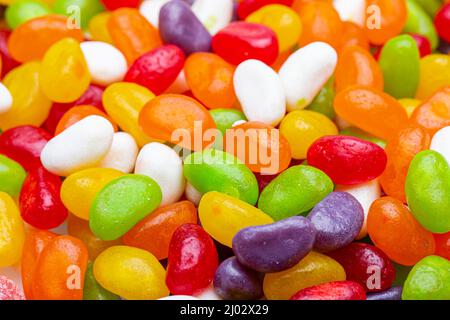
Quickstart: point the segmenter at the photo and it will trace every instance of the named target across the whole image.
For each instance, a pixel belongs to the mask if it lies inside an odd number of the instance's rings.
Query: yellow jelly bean
[[[129,300],[155,300],[169,295],[169,291],[165,283],[165,271],[163,267],[155,257],[147,251],[129,246],[113,246],[102,252],[97,258],[94,263],[94,276],[100,285],[109,291]]]
[[[289,142],[291,149],[293,159],[306,159],[307,151],[314,141],[321,137],[328,135],[338,135],[338,130],[336,126],[329,118],[322,114],[314,111],[306,110],[298,110],[290,113],[283,119],[280,125],[280,132]]]
[[[0,192],[0,267],[12,266],[20,260],[22,253],[22,248],[24,243],[25,233],[23,223],[17,206],[11,196],[4,192]]]
[[[279,49],[281,53],[292,48],[298,41],[301,35],[302,30],[302,26],[300,18],[296,12],[290,8],[286,6],[275,4],[271,5],[267,5],[249,15],[246,19],[247,22],[262,24],[273,30],[277,36],[279,43]]]
[[[67,177],[64,181],[61,188],[61,199],[66,208],[76,216],[85,220],[89,220],[89,213],[92,202],[99,191],[109,182],[123,175],[122,172],[114,169],[106,168],[90,168],[75,173]]]
[[[107,29],[108,20],[111,14],[110,12],[102,12],[96,15],[90,20],[88,28],[92,40],[100,41],[105,42],[112,44],[113,44],[113,42],[109,32],[108,27]]]
[[[41,87],[45,95],[53,101],[58,102],[65,103],[74,101],[80,97],[87,89],[90,83],[91,77],[82,51],[78,42],[71,38],[65,38],[52,45],[47,51],[42,61],[40,73],[40,79]]]
[[[232,240],[236,233],[242,229],[248,227],[274,223],[273,219],[262,211],[252,206],[245,202],[225,194],[213,191],[203,195],[198,208],[199,216],[202,226],[209,235],[219,242],[229,247],[232,247]]]
[[[286,300],[291,298],[296,293],[302,289],[316,285],[333,281],[341,281],[346,279],[346,275],[343,267],[335,260],[325,255],[315,252],[311,252],[296,265],[290,269],[280,272],[266,274],[263,283],[263,290],[267,299],[272,300]]]
[[[417,88],[416,98],[420,100],[427,100],[431,96],[437,91],[442,88],[450,85],[450,55],[438,54],[432,54],[426,56],[421,59],[420,64],[420,80],[418,90]]]
[[[398,100],[401,105],[403,106],[407,113],[408,117],[410,117],[414,111],[421,103],[421,101],[417,99],[403,98],[405,99],[400,99]]]
[[[30,125],[41,126],[48,116],[52,104],[50,100],[45,96],[41,90],[39,82],[39,77],[40,63],[35,61],[26,63],[10,71],[4,78],[3,82],[10,92],[13,98],[13,104],[11,108],[8,112],[0,114],[0,128],[3,130],[22,125]]]
[[[139,126],[138,121],[139,113],[146,103],[156,96],[146,88],[133,83],[120,82],[110,85],[105,91],[102,98],[104,107],[108,115],[117,123],[120,128],[133,136],[141,147],[148,143],[155,141],[146,135]]]

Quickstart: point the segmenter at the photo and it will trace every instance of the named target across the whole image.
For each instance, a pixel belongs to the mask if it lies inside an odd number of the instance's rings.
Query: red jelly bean
[[[436,245],[435,254],[443,257],[449,260],[450,260],[450,232],[448,232],[444,234],[434,234],[434,237]]]
[[[0,77],[1,79],[5,75],[11,70],[20,64],[20,63],[13,59],[9,53],[8,47],[7,44],[11,31],[7,30],[0,30],[0,57],[2,61],[1,75]]]
[[[363,286],[367,292],[377,292],[390,288],[395,278],[395,268],[385,253],[375,246],[363,243],[355,243],[350,244],[347,246],[329,253],[327,254],[337,261],[344,267],[346,274],[346,279],[356,282]]]
[[[416,42],[420,53],[420,56],[423,57],[432,53],[431,44],[428,38],[418,34],[410,34]]]
[[[298,292],[289,299],[291,300],[366,300],[366,294],[364,288],[359,284],[355,282],[351,281],[336,281],[332,282],[321,284],[303,289]]]
[[[41,166],[40,155],[43,148],[52,137],[49,133],[42,129],[32,126],[21,126],[9,129],[0,135],[0,154],[3,154],[21,164],[27,171],[37,167]]]
[[[245,20],[246,17],[255,11],[259,9],[264,6],[272,4],[278,4],[285,5],[290,7],[292,5],[293,1],[294,0],[243,0],[239,2],[237,10],[238,17],[242,20]]]
[[[101,1],[108,10],[115,10],[119,8],[124,7],[137,8],[139,5],[141,1],[142,0],[101,0]]]
[[[5,276],[1,275],[0,276],[0,301],[5,300],[25,300],[24,296],[20,288],[11,280]]]
[[[323,171],[337,184],[351,185],[366,182],[374,179],[382,174],[386,166],[387,158],[385,151],[377,145],[371,142],[348,136],[328,136],[318,139],[309,149],[307,155],[307,163]]]
[[[179,295],[192,295],[197,293],[209,286],[213,279],[218,265],[218,254],[212,238],[199,226],[194,224],[184,224],[175,231],[172,237],[169,248],[168,263],[166,283],[172,294]]]
[[[450,42],[450,3],[444,5],[438,12],[435,17],[435,26],[440,37],[444,39],[445,41]]]
[[[185,55],[181,49],[174,45],[165,45],[151,51],[138,58],[130,67],[125,77],[125,81],[129,82],[133,82],[148,88],[151,91],[157,95],[162,93],[174,82],[184,65]]]
[[[60,198],[61,178],[49,172],[42,167],[38,167],[30,172],[24,182],[22,188],[19,201],[21,215],[24,221],[37,228],[42,229],[49,229],[54,228],[62,224],[67,217],[68,213]]]
[[[269,65],[273,64],[277,58],[279,49],[277,37],[273,31],[267,27],[259,24],[243,22],[241,21],[231,23],[216,34],[212,40],[212,45],[213,51],[219,55],[229,63],[237,65],[243,61],[249,59],[255,59],[260,60]]]

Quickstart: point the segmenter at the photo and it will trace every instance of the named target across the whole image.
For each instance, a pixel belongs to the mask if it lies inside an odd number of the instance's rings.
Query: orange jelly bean
[[[446,232],[448,233],[440,234],[434,234],[434,238],[436,243],[435,255],[438,255],[450,260],[450,232]]]
[[[432,233],[425,229],[419,224],[410,211],[401,201],[391,197],[384,197],[375,201],[372,205],[369,211],[367,224],[370,237],[374,244],[386,253],[390,259],[402,265],[411,266],[415,264],[425,257],[434,254],[435,248],[435,242]]]
[[[123,240],[124,244],[146,250],[153,254],[159,261],[168,257],[170,242],[173,234],[177,228],[184,224],[197,224],[197,210],[192,202],[188,201],[181,201],[167,206],[161,207],[157,209],[142,220],[124,235]]]
[[[337,114],[341,117],[359,128],[380,138],[388,140],[391,137],[398,131],[399,127],[407,122],[408,118],[406,111],[396,99],[385,93],[369,87],[359,86],[352,86],[342,91],[336,95],[334,102],[334,107]]]
[[[8,47],[10,55],[16,60],[23,63],[33,60],[41,60],[48,48],[57,42],[65,38],[73,38],[79,42],[83,41],[84,37],[81,29],[72,29],[68,27],[67,21],[67,17],[55,15],[47,15],[30,20],[17,27],[11,34],[8,41]]]
[[[371,49],[370,48],[370,44],[366,34],[363,28],[352,22],[344,21],[343,24],[343,31],[341,43],[341,48],[346,46],[357,45],[367,50]]]

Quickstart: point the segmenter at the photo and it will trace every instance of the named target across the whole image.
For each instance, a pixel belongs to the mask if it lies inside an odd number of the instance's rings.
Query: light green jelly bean
[[[315,111],[324,115],[333,120],[335,117],[335,113],[334,109],[333,102],[335,95],[334,83],[334,79],[332,76],[330,79],[320,91],[311,103],[307,108],[307,110]]]
[[[409,274],[405,282],[402,295],[402,300],[450,300],[450,261],[444,258],[437,256],[429,256],[424,258],[415,265]]]
[[[244,201],[252,205],[256,204],[259,192],[258,184],[255,176],[245,164],[232,155],[222,151],[213,149],[208,149],[201,152],[196,152],[188,156],[184,162],[184,174],[186,178],[199,192],[203,194],[210,191],[216,191],[227,194]]]
[[[434,18],[439,9],[442,7],[442,0],[416,0],[415,2],[421,6],[426,12],[430,17]]]
[[[383,140],[373,136],[356,127],[349,127],[340,131],[340,134],[343,135],[356,137],[376,144],[382,148],[384,149],[386,146],[386,142]]]
[[[432,49],[435,50],[439,44],[439,38],[432,19],[430,17],[424,9],[413,0],[407,0],[408,18],[403,31],[406,33],[414,33],[419,34],[426,37],[430,42]]]
[[[18,196],[21,190],[22,185],[26,177],[26,173],[22,166],[18,163],[5,156],[0,155],[0,191],[5,192],[14,197]]]
[[[283,172],[266,186],[261,193],[257,207],[276,220],[281,220],[293,216],[306,213],[331,192],[333,191],[334,186],[331,180],[325,173],[320,170],[310,166],[300,165],[289,168]]]
[[[79,8],[79,15],[81,27],[85,30],[88,26],[89,22],[93,16],[105,10],[105,9],[99,0],[57,0],[54,4],[54,9],[56,13],[63,15],[70,16],[74,15],[73,8]]]
[[[84,282],[83,295],[83,300],[120,300],[120,297],[103,288],[96,280],[93,271],[93,263],[89,262],[86,270]]]
[[[450,167],[446,160],[440,153],[431,150],[427,150],[419,153],[414,157],[410,165],[407,176],[405,190],[408,204],[413,214],[422,226],[434,233],[445,233],[450,231]]]
[[[210,111],[210,113],[218,129],[222,134],[223,135],[225,135],[227,129],[233,128],[232,127],[232,125],[237,121],[243,120],[247,120],[245,116],[242,111],[231,109],[215,109]]]
[[[159,206],[162,198],[162,193],[160,187],[154,180],[147,176],[135,174],[128,174],[111,181],[102,188],[96,196],[91,206],[89,222],[92,232],[99,238],[103,240],[114,240],[119,238],[132,228],[135,224],[141,220]]]
[[[384,86],[385,92],[398,99],[403,98],[410,98],[414,97],[419,83],[420,75],[420,54],[415,40],[410,35],[400,35],[389,40],[384,46],[381,52],[379,62],[384,78]]]
[[[8,6],[5,12],[5,16],[7,24],[11,29],[15,29],[20,25],[34,18],[50,14],[51,10],[49,6],[45,3],[41,1],[35,0],[21,0],[14,2]]]

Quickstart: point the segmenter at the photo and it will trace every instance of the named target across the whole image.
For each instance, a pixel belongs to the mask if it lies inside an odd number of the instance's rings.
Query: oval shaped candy
[[[12,196],[12,197],[16,197],[20,192],[23,183],[26,177],[26,172],[20,164],[13,160],[5,156],[0,155],[0,191],[5,192]]]
[[[366,300],[366,294],[364,288],[359,284],[355,282],[351,281],[334,281],[306,288],[301,290],[289,299],[292,300]]]

